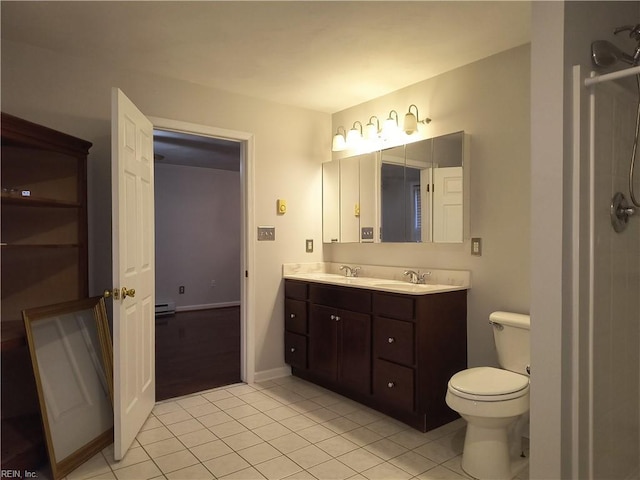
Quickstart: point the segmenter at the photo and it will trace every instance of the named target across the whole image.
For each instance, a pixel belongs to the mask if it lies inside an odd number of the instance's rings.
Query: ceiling
[[[65,55],[94,58],[118,68],[143,71],[254,97],[329,113],[337,112],[458,67],[530,41],[530,1],[287,1],[283,2],[261,1],[106,1],[2,1],[1,6],[1,38],[51,50]]]
[[[530,41],[530,1],[481,1],[472,1],[171,1],[1,1],[1,39],[27,44],[69,56],[95,59],[114,68],[146,72],[275,102],[328,113],[334,113],[464,65]],[[155,150],[160,162],[238,170],[239,144],[197,137],[182,137],[156,131]]]

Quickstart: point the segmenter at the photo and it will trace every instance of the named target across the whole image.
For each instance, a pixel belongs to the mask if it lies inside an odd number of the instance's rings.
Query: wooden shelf
[[[19,248],[24,249],[24,248],[28,249],[45,248],[78,248],[80,244],[10,244],[2,243],[0,246],[4,249],[15,249]]]
[[[43,207],[66,208],[81,208],[80,204],[76,202],[70,202],[38,197],[28,197],[16,196],[3,192],[1,197],[3,205],[11,205],[29,207]]]
[[[35,471],[47,460],[36,387],[21,311],[30,308],[88,296],[87,172],[86,163],[91,143],[51,129],[2,113],[0,121],[2,166],[2,186],[20,190],[0,192],[2,241],[0,245],[2,254],[1,285],[2,313],[0,338],[2,359],[0,363],[2,403],[1,428],[2,470]],[[21,196],[21,190],[30,192],[31,196]]]

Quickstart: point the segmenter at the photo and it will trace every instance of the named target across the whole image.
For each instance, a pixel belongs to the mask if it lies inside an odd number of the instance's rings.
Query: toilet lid
[[[529,384],[529,377],[509,371],[491,367],[476,367],[456,373],[449,381],[449,386],[454,389],[460,392],[477,396],[488,396],[507,395],[515,393],[528,388]]]

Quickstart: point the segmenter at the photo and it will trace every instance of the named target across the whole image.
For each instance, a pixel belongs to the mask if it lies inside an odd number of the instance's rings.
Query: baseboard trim
[[[240,301],[233,301],[231,302],[225,302],[206,304],[194,305],[182,306],[176,307],[175,312],[181,312],[194,311],[212,309],[239,306],[241,305]]]
[[[254,382],[262,382],[291,375],[291,369],[288,365],[283,367],[278,368],[257,372],[255,372],[254,377]]]

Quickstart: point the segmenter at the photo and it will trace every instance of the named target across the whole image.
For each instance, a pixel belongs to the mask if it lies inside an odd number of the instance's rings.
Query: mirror
[[[333,229],[339,232],[331,236],[333,242],[420,242],[461,243],[468,235],[468,204],[469,187],[468,136],[461,132],[450,134],[390,148],[368,154],[345,158],[330,163],[328,169],[341,178],[327,177],[327,183],[338,182],[339,186],[332,189],[341,192],[333,201],[339,206],[334,209],[332,219],[324,225],[339,225]],[[354,206],[359,202],[359,223],[354,216]],[[359,185],[354,181],[359,169]]]
[[[37,389],[51,469],[55,480],[63,477],[113,442],[113,418],[112,349],[104,301],[100,296],[55,305],[24,310],[23,316]]]

